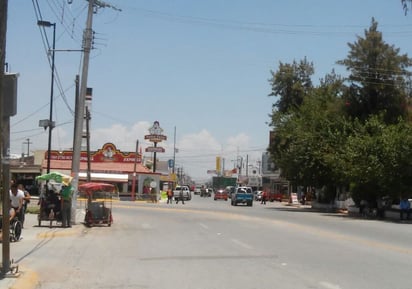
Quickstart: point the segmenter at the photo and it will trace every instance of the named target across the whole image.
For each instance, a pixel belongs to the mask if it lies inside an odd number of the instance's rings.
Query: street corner
[[[32,289],[36,288],[39,282],[39,278],[37,273],[28,269],[24,268],[23,267],[20,271],[15,274],[8,276],[6,276],[2,281],[1,279],[0,284],[2,288],[15,289]],[[8,287],[3,287],[3,285],[1,284],[3,284]]]
[[[80,225],[75,225],[71,227],[66,228],[62,227],[56,227],[51,229],[53,230],[48,230],[43,232],[39,232],[36,237],[39,239],[47,239],[59,237],[69,237],[78,235],[83,229],[83,224],[78,224]]]

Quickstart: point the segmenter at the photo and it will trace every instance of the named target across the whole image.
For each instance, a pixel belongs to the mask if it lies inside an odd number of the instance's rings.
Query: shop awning
[[[93,171],[90,175],[91,179],[91,181],[98,181],[117,182],[128,182],[128,174],[114,174],[102,173],[93,173]],[[79,174],[79,178],[82,179],[86,179],[87,177],[87,173],[81,172]]]

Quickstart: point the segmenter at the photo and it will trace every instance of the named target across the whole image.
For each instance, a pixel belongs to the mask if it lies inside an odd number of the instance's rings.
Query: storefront
[[[79,178],[79,183],[87,181],[88,174],[90,174],[90,180],[115,184],[120,194],[131,194],[132,184],[135,179],[136,194],[143,193],[144,181],[149,182],[153,186],[159,187],[159,174],[154,173],[142,164],[142,159],[141,155],[134,152],[123,152],[116,148],[115,144],[109,143],[105,143],[100,150],[89,152],[89,158],[87,152],[81,151]],[[50,171],[54,171],[69,175],[71,175],[72,167],[73,151],[51,151],[50,156]],[[47,172],[47,150],[42,157],[39,174],[43,174]],[[132,178],[135,173],[136,178]]]

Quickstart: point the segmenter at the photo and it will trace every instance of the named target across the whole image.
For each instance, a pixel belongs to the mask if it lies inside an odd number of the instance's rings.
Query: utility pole
[[[27,144],[27,157],[29,157],[30,151],[30,144],[32,144],[32,141],[31,143],[29,138],[28,138],[25,140],[27,141],[22,144]]]
[[[90,113],[88,107],[86,107],[86,121],[87,147],[87,182],[90,182],[91,180],[91,167],[90,150],[90,118],[91,120]]]
[[[176,150],[176,125],[174,128],[174,139],[173,154],[173,160],[172,173],[174,176],[175,172],[175,166]]]
[[[7,157],[8,143],[9,141],[7,127],[5,120],[4,106],[5,102],[4,87],[4,70],[5,64],[7,20],[8,0],[0,0],[0,73],[0,125],[0,147],[1,169],[1,183],[3,199],[2,200],[3,219],[8,220],[9,216],[8,210],[9,196],[9,169]],[[8,222],[3,222],[3,238],[6,242],[2,242],[2,263],[1,274],[3,278],[9,270],[10,266],[10,250],[9,235],[8,233],[9,229]]]
[[[88,71],[89,61],[90,55],[90,51],[92,47],[92,39],[93,35],[92,30],[92,23],[94,0],[89,0],[87,20],[86,23],[86,27],[84,31],[83,40],[84,45],[83,50],[83,62],[82,73],[81,77],[79,98],[77,104],[79,105],[76,109],[77,114],[75,116],[75,125],[73,154],[72,165],[72,186],[75,193],[78,189],[78,185],[80,166],[81,148],[82,138],[82,132],[84,115],[85,99],[87,85]],[[77,198],[76,194],[73,194],[72,205],[72,223],[76,223],[76,214],[75,214],[77,202]]]
[[[83,62],[80,86],[80,91],[76,109],[77,113],[75,116],[75,124],[73,153],[72,168],[72,186],[74,191],[77,192],[79,179],[80,165],[81,151],[82,137],[83,123],[85,111],[85,103],[87,87],[88,73],[90,54],[92,48],[93,36],[93,31],[92,26],[93,20],[94,6],[102,8],[109,7],[118,11],[122,11],[111,5],[98,0],[88,0],[88,11],[86,23],[86,27],[84,31],[83,40],[84,45],[83,50]],[[77,197],[74,193],[72,201],[72,223],[76,223],[76,214],[75,214],[77,202]]]

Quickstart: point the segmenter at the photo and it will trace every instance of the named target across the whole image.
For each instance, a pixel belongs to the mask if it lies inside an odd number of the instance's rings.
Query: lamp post
[[[42,21],[40,20],[37,22],[38,26],[46,27],[50,27],[53,26],[53,32],[52,53],[51,74],[51,81],[50,102],[50,111],[48,123],[49,132],[48,137],[48,141],[47,162],[47,173],[51,172],[50,171],[51,146],[52,136],[52,129],[54,128],[53,115],[53,109],[54,87],[54,83],[55,61],[55,41],[56,27],[56,23],[52,23],[47,21]]]
[[[139,140],[137,140],[136,143],[136,150],[135,155],[134,168],[133,172],[132,187],[132,191],[131,198],[132,196],[132,201],[135,201],[136,199],[136,169],[138,158],[138,150]]]

